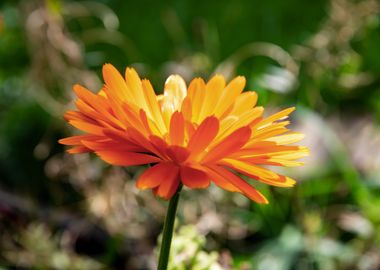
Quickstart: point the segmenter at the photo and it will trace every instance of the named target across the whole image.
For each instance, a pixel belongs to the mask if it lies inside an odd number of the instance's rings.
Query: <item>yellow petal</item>
[[[257,93],[253,91],[249,91],[243,93],[238,96],[233,106],[233,108],[231,112],[230,111],[230,115],[234,115],[238,116],[245,112],[249,109],[253,108],[256,104],[258,98],[257,97]]]
[[[202,107],[205,94],[205,91],[206,85],[203,79],[199,78],[195,78],[197,79],[192,80],[189,86],[188,95],[191,101],[192,107],[192,122],[200,123],[199,119],[199,115]]]
[[[164,123],[160,108],[155,93],[151,84],[148,80],[142,80],[142,85],[145,98],[145,99],[147,103],[147,107],[149,108],[150,116],[153,120],[159,130],[161,135],[165,134],[167,131],[167,129]]]
[[[220,97],[225,85],[225,81],[223,76],[219,75],[215,75],[207,84],[206,86],[204,99],[202,101],[202,105],[200,109],[198,120],[199,121],[203,121],[204,118],[213,114],[215,110]]]
[[[304,139],[305,135],[301,133],[293,132],[286,133],[288,134],[273,137],[265,139],[267,140],[265,141],[269,141],[277,143],[279,145],[291,144],[299,141],[303,139]]]
[[[236,99],[242,92],[245,86],[246,82],[245,78],[241,76],[237,76],[239,77],[234,78],[225,88],[220,99],[219,99],[218,103],[215,107],[215,114],[217,117],[221,117],[230,106],[234,103]]]
[[[232,115],[231,119],[235,119],[235,121],[228,121],[226,117],[226,121],[222,121],[221,126],[221,130],[216,141],[218,141],[233,131],[238,129],[244,126],[248,126],[255,120],[261,116],[264,110],[263,107],[256,107],[248,110],[239,117],[233,116]]]
[[[169,117],[175,111],[179,111],[181,107],[183,101],[186,96],[187,92],[186,84],[182,77],[178,75],[172,75],[167,78],[165,85],[164,92],[161,104],[161,110],[164,111],[168,111],[169,113]]]
[[[134,104],[148,112],[150,115],[150,111],[148,107],[146,102],[142,85],[141,80],[135,69],[131,68],[126,68],[125,75],[125,80],[129,94],[132,96],[132,100],[129,100],[130,103],[134,103]]]
[[[261,128],[269,124],[273,123],[273,122],[281,119],[282,120],[287,118],[290,113],[292,113],[295,109],[295,107],[291,107],[283,110],[270,116],[266,118],[262,121],[257,124],[257,127],[261,127]]]
[[[293,186],[296,182],[292,179],[288,177],[283,176],[271,171],[256,165],[239,160],[233,159],[223,159],[220,163],[224,165],[228,166],[241,173],[257,180],[261,182],[275,186],[285,187],[289,187]]]

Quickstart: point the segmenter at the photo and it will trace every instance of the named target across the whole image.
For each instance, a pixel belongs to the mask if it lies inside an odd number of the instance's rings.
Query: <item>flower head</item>
[[[187,88],[183,79],[177,75],[170,76],[166,81],[163,94],[157,96],[148,80],[141,80],[134,69],[126,68],[125,79],[110,63],[103,66],[104,87],[97,95],[77,84],[73,88],[78,97],[76,102],[77,110],[66,112],[65,119],[72,125],[86,134],[62,139],[60,143],[73,146],[68,152],[73,153],[94,152],[103,160],[113,165],[124,166],[154,164],[142,173],[136,184],[139,189],[152,189],[156,195],[165,199],[170,199],[176,191],[180,183],[190,188],[207,188],[211,182],[228,191],[239,192],[259,203],[267,203],[267,199],[246,181],[239,176],[236,172],[263,183],[281,187],[290,187],[295,184],[295,180],[262,167],[262,165],[281,166],[295,166],[302,165],[297,159],[307,155],[308,148],[290,145],[302,139],[302,134],[289,131],[286,127],[289,123],[286,119],[295,108],[286,109],[266,118],[263,117],[263,107],[256,107],[257,95],[254,91],[243,92],[246,78],[238,76],[227,84],[222,76],[216,75],[207,82],[199,78],[192,80]]]

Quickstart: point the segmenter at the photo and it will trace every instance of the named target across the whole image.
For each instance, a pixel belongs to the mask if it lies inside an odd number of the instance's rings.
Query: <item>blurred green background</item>
[[[267,206],[258,206],[241,195],[228,193],[214,187],[204,190],[183,192],[178,216],[176,240],[173,244],[172,269],[275,269],[380,269],[380,2],[375,0],[254,1],[250,0],[222,1],[126,1],[118,0],[80,1],[58,0],[0,0],[0,269],[155,269],[155,254],[167,202],[154,198],[149,191],[138,191],[134,185],[134,178],[143,168],[112,168],[91,155],[68,155],[56,141],[75,132],[62,120],[63,111],[73,107],[74,96],[70,86],[78,82],[95,91],[102,87],[101,68],[104,63],[112,63],[121,71],[127,66],[134,66],[142,76],[151,80],[157,92],[161,92],[166,77],[176,72],[188,81],[195,76],[209,77],[216,72],[230,79],[237,74],[247,77],[247,89],[258,91],[260,104],[266,106],[268,114],[294,104],[298,109],[292,117],[294,129],[307,135],[302,144],[311,148],[311,156],[305,159],[306,166],[283,171],[300,181],[294,189],[284,189],[259,186],[272,202]]]

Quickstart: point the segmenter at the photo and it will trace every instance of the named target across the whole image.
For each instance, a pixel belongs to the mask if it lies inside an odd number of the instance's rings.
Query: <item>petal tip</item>
[[[117,72],[117,70],[113,65],[109,63],[105,63],[102,68],[103,77],[105,77],[108,75],[106,74]]]

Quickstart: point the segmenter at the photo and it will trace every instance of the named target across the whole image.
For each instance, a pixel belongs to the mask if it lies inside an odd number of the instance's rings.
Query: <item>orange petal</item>
[[[192,118],[192,106],[191,101],[189,96],[188,96],[182,101],[181,111],[183,115],[185,120],[191,122]]]
[[[197,124],[193,123],[190,123],[192,122],[186,120],[185,123],[185,133],[186,131],[185,135],[187,139],[187,141],[189,141],[191,137],[192,137],[196,130]]]
[[[210,116],[205,119],[196,130],[192,136],[191,137],[188,144],[188,148],[191,152],[191,155],[194,157],[198,155],[200,153],[205,150],[205,149],[212,141],[216,136],[218,133],[219,127],[219,123],[218,119],[212,116]]]
[[[92,92],[84,87],[78,84],[77,84],[73,86],[74,93],[75,92],[78,97],[78,98],[82,100],[93,108],[96,109],[100,108],[99,109],[103,111],[108,107],[108,105],[103,97],[97,95]]]
[[[91,152],[91,150],[84,146],[75,146],[77,147],[73,147],[67,150],[68,153],[73,154],[84,153]]]
[[[78,136],[73,136],[61,139],[58,141],[60,144],[67,145],[80,145],[82,140],[95,140],[104,139],[104,137],[91,135],[76,135]]]
[[[149,140],[154,148],[156,152],[155,153],[160,157],[163,159],[169,159],[169,158],[166,152],[167,152],[168,144],[160,137],[153,135],[149,137]]]
[[[148,136],[149,132],[144,125],[141,120],[141,114],[140,116],[141,109],[140,109],[132,104],[130,103],[124,103],[122,106],[124,114],[130,126],[140,131],[144,136]]]
[[[227,156],[241,149],[246,143],[250,137],[251,133],[251,129],[248,127],[242,127],[232,133],[211,149],[206,155],[203,159],[202,163],[207,163],[214,162]]]
[[[218,186],[221,188],[231,192],[241,192],[240,189],[239,189],[230,183],[219,171],[219,166],[209,166],[205,167],[206,168],[206,172],[209,176],[212,181],[213,182]]]
[[[172,160],[177,163],[182,163],[186,161],[190,154],[189,150],[185,148],[180,146],[172,145],[173,146],[169,146],[166,150],[166,153],[169,157]]]
[[[152,130],[148,119],[146,113],[143,109],[140,109],[139,114],[140,120],[146,132],[145,134],[149,135],[148,136],[152,134]]]
[[[224,165],[228,166],[242,173],[246,173],[257,176],[257,177],[270,178],[278,178],[278,177],[277,173],[271,171],[263,168],[264,167],[257,166],[253,164],[239,160],[233,159],[223,159],[223,160],[219,162]]]
[[[110,94],[113,91],[106,85],[104,85],[103,90],[104,88],[107,94],[107,99],[109,103],[112,113],[119,121],[127,125],[129,122],[122,107],[122,106],[124,103],[124,101],[119,99],[119,98],[114,95]]]
[[[114,141],[119,144],[126,144],[134,147],[135,150],[132,151],[136,152],[146,152],[147,150],[146,148],[133,142],[126,132],[113,129],[104,129],[103,132],[106,137]]]
[[[160,197],[164,198],[165,200],[169,200],[175,193],[176,192],[180,182],[179,179],[179,167],[171,163],[172,165],[166,169],[166,170],[161,173],[160,177],[162,180],[160,184],[156,190],[155,194]]]
[[[75,103],[80,112],[81,115],[86,117],[82,118],[84,122],[86,122],[106,127],[111,127],[119,129],[124,129],[125,126],[119,121],[115,121],[107,119],[103,114],[95,110],[87,104],[82,100],[77,100]]]
[[[64,115],[64,119],[69,122],[72,120],[80,121],[85,122],[87,122],[93,124],[98,124],[96,121],[88,117],[82,113],[77,111],[66,111]]]
[[[276,173],[256,165],[237,160],[227,159],[220,162],[223,164],[234,169],[235,170],[241,173],[259,181],[270,185],[284,187],[290,187],[294,186],[296,182],[292,179],[288,177],[285,177]]]
[[[69,123],[80,130],[95,135],[102,136],[103,134],[102,130],[104,130],[101,127],[96,125],[80,121],[74,120],[70,120]]]
[[[74,85],[73,89],[74,91],[77,95],[79,99],[80,99],[91,107],[96,111],[97,111],[105,118],[110,121],[115,123],[119,126],[123,126],[123,124],[109,112],[110,108],[110,107],[106,99],[102,96],[97,95],[93,93],[87,89],[79,85]]]
[[[147,138],[138,130],[134,128],[130,127],[129,127],[126,132],[127,138],[133,143],[145,149],[149,152],[157,153],[155,150],[155,149]]]
[[[180,169],[180,174],[182,183],[190,188],[206,188],[208,187],[210,183],[210,179],[208,175],[204,172],[200,170],[196,169],[186,166],[182,166]]]
[[[127,100],[133,100],[133,98],[130,94],[125,81],[124,79],[119,72],[113,65],[109,64],[104,64],[103,67],[102,71],[103,73],[103,77],[107,86],[104,90],[109,98],[111,98],[117,102],[118,103],[120,103]]]
[[[218,168],[215,172],[225,179],[237,188],[242,193],[247,197],[252,200],[258,203],[267,204],[268,204],[268,200],[258,191],[253,187],[232,172],[222,167],[218,167]]]
[[[151,155],[139,153],[122,151],[115,151],[103,150],[101,151],[96,151],[96,154],[102,159],[108,163],[119,166],[126,166],[139,165],[158,162],[162,160],[160,158]]]
[[[166,163],[162,162],[157,164],[150,168],[149,168],[142,173],[136,183],[137,188],[142,189],[148,189],[158,187],[163,181],[167,181],[167,175],[171,175],[176,169],[173,165],[173,163]]]
[[[182,113],[175,111],[171,118],[170,125],[169,133],[169,137],[171,144],[175,145],[179,145],[182,146],[184,142],[184,119]]]
[[[81,141],[82,144],[88,148],[94,151],[114,151],[119,152],[117,151],[134,152],[138,152],[143,151],[145,150],[140,147],[133,144],[129,143],[126,141],[121,143],[121,142],[109,140],[107,141],[99,141],[85,140],[85,139]]]

